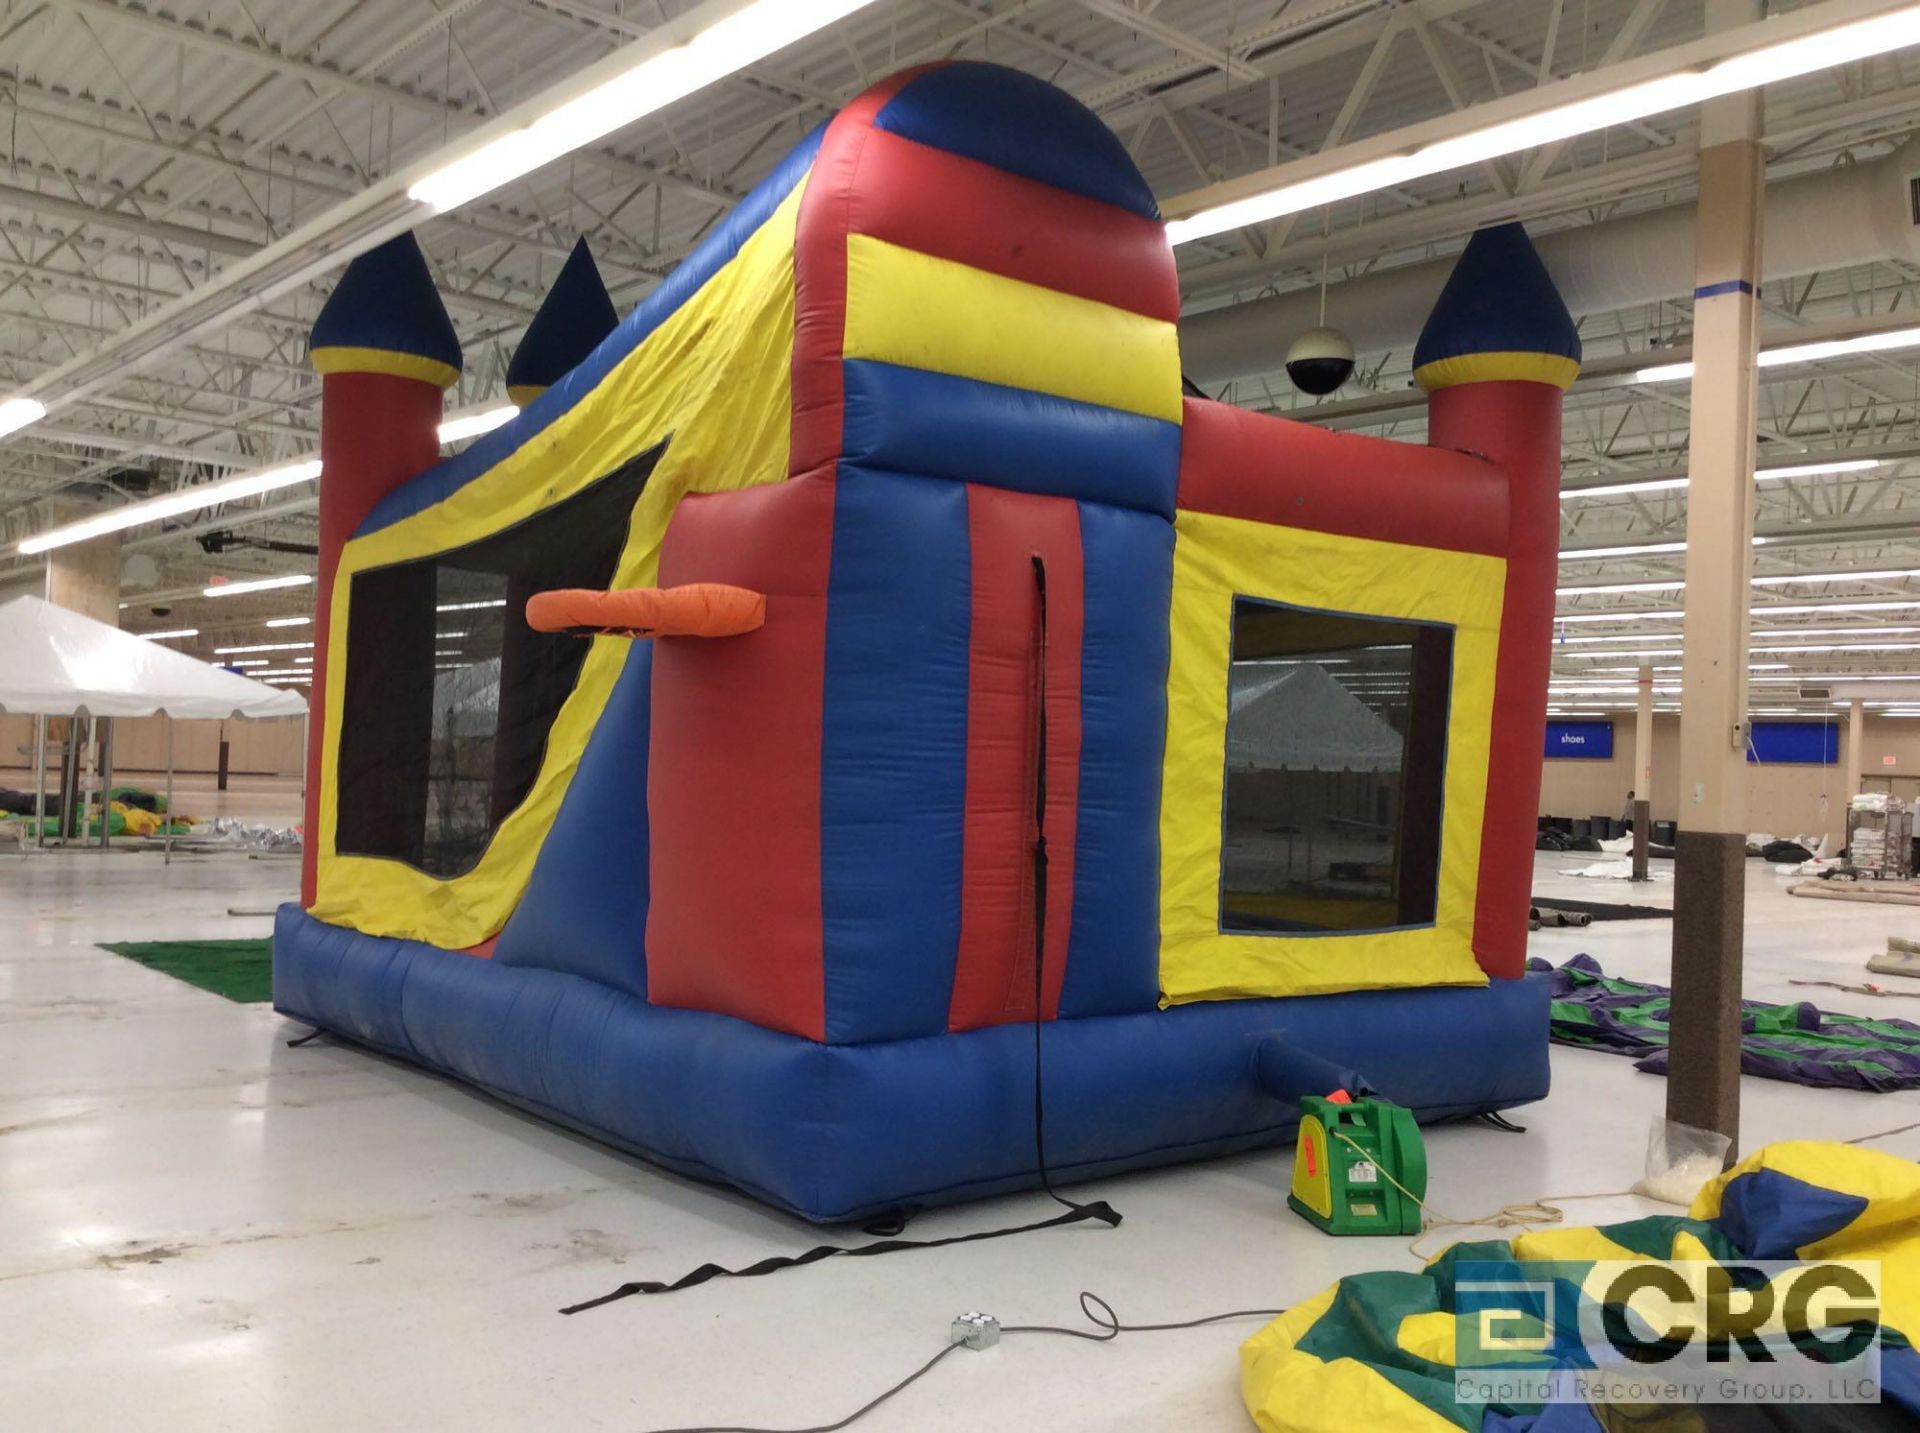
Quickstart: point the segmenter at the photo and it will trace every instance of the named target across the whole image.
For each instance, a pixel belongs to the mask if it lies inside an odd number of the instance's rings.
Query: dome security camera
[[[1306,331],[1290,347],[1285,362],[1286,371],[1296,387],[1306,394],[1317,397],[1335,392],[1351,375],[1355,366],[1355,351],[1346,336],[1337,329],[1322,326]]]

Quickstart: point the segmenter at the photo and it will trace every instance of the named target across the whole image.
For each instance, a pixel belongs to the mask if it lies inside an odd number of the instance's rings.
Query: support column
[[[1864,705],[1862,698],[1854,698],[1849,702],[1846,750],[1849,769],[1844,794],[1848,802],[1864,790],[1865,755],[1863,721]]]
[[[114,533],[51,550],[47,556],[45,597],[51,604],[118,627],[122,562],[121,535]]]
[[[1651,831],[1653,673],[1651,666],[1644,663],[1639,667],[1635,732],[1635,750],[1632,819],[1633,823],[1632,880],[1643,882],[1649,879],[1648,853]]]
[[[1740,1011],[1744,928],[1745,838],[1748,823],[1747,700],[1754,500],[1756,369],[1763,158],[1758,141],[1758,95],[1747,93],[1702,105],[1695,253],[1694,333],[1680,747],[1680,829],[1677,836],[1668,1118],[1726,1134],[1733,1140],[1728,1161],[1738,1156]],[[1716,28],[1760,19],[1758,0],[1728,0],[1709,10]]]
[[[1854,698],[1849,703],[1845,758],[1848,768],[1842,794],[1844,804],[1840,817],[1839,835],[1842,843],[1846,842],[1852,799],[1864,791],[1865,767],[1864,722],[1864,704],[1862,699]]]

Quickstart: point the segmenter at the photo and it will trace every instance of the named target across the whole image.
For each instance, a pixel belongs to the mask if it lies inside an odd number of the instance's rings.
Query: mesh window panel
[[[1220,926],[1229,933],[1271,933],[1373,930],[1427,924],[1434,920],[1453,632],[1444,626],[1384,621],[1237,597],[1234,607],[1223,822]]]
[[[337,776],[336,848],[344,854],[395,859],[444,879],[474,868],[500,824],[525,798],[540,770],[552,721],[576,683],[590,643],[577,637],[534,632],[525,622],[526,599],[543,589],[608,587],[628,536],[633,508],[665,445],[629,461],[575,495],[489,538],[427,558],[363,572],[353,578],[348,621],[347,662]]]

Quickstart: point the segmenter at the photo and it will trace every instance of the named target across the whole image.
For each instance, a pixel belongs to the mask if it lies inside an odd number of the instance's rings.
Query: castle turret
[[[506,376],[509,399],[523,409],[557,380],[578,365],[618,326],[618,315],[584,238],[578,240],[524,335],[509,364]]]
[[[418,244],[405,233],[351,261],[323,308],[309,337],[309,357],[323,379],[315,638],[302,871],[302,904],[313,905],[319,849],[319,768],[327,727],[339,719],[327,698],[327,673],[334,575],[342,547],[382,496],[438,461],[444,390],[459,379],[461,348]],[[424,680],[432,680],[430,626]]]
[[[1505,789],[1505,799],[1487,801],[1474,931],[1474,950],[1491,975],[1518,976],[1523,970],[1558,565],[1562,402],[1565,391],[1579,374],[1581,347],[1575,324],[1520,223],[1508,223],[1472,235],[1414,348],[1414,378],[1429,395],[1429,444],[1475,453],[1504,468],[1508,479],[1510,539],[1489,753],[1494,784]]]

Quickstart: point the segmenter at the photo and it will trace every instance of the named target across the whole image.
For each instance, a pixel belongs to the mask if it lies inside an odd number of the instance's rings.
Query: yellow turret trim
[[[1413,376],[1421,388],[1429,393],[1463,384],[1500,381],[1528,381],[1544,383],[1564,390],[1571,386],[1581,370],[1579,360],[1565,356],[1533,352],[1498,351],[1460,355],[1433,360],[1416,368]]]
[[[437,359],[408,353],[366,347],[330,346],[310,350],[309,357],[316,371],[323,375],[343,373],[377,373],[419,380],[444,389],[456,384],[460,375],[460,368]]]

